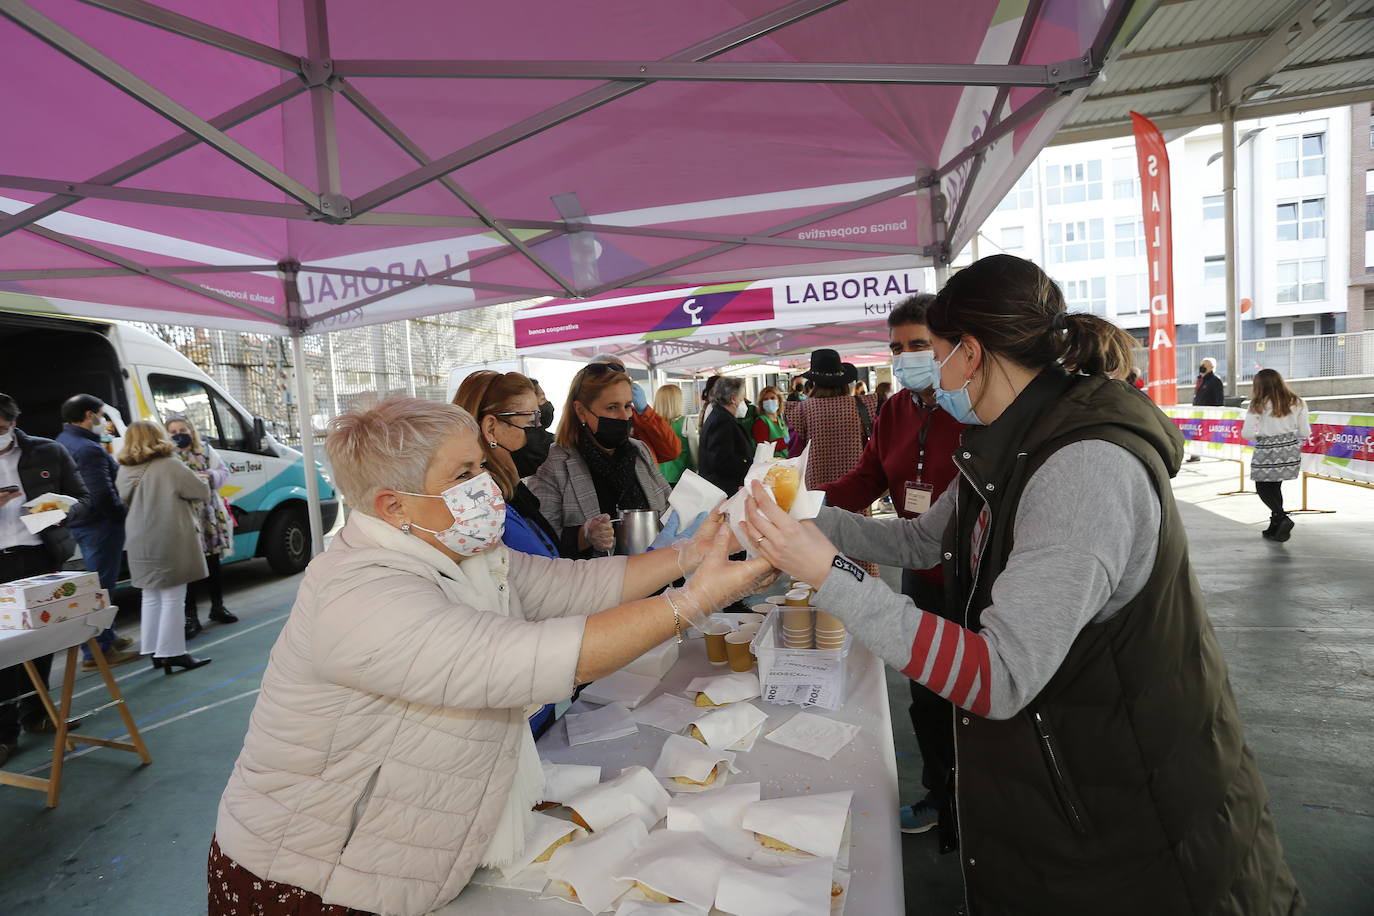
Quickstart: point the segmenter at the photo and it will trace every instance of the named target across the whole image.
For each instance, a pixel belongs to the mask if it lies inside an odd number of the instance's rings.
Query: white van
[[[0,390],[16,399],[22,411],[19,426],[28,434],[55,438],[61,429],[60,406],[70,396],[83,392],[100,398],[108,405],[107,414],[121,436],[129,419],[165,420],[171,413],[187,415],[234,472],[221,492],[228,498],[236,524],[233,554],[225,562],[263,556],[280,575],[302,571],[311,557],[303,458],[300,452],[278,442],[266,431],[262,419],[253,417],[198,367],[166,343],[141,330],[119,322],[0,311]],[[337,495],[327,475],[317,466],[325,531],[331,529],[338,512]]]

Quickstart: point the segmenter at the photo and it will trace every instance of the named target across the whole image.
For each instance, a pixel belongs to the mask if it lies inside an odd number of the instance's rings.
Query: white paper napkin
[[[579,698],[589,702],[606,704],[618,703],[629,709],[636,708],[658,685],[660,679],[620,670],[585,686]]]
[[[480,868],[475,871],[470,879],[471,884],[498,888],[518,890],[537,894],[543,891],[548,882],[548,878],[544,865],[535,865],[508,876],[496,868]]]
[[[732,752],[714,750],[696,740],[679,735],[668,735],[652,773],[663,780],[671,792],[688,792],[723,786],[735,756]],[[697,783],[704,782],[720,762],[727,765],[717,771],[717,778],[709,787],[677,782],[679,776]]]
[[[799,712],[787,722],[765,736],[767,740],[827,760],[832,759],[837,752],[850,743],[860,730],[858,726],[805,712]]]
[[[701,715],[702,708],[696,706],[694,702],[672,694],[661,694],[636,709],[631,714],[636,722],[674,733],[680,732]]]
[[[597,914],[606,909],[631,886],[630,882],[620,881],[614,877],[626,860],[641,846],[649,834],[645,825],[638,818],[626,817],[593,835],[561,847],[555,851],[546,869],[549,879],[570,885],[576,892],[580,903],[589,913]]]
[[[719,849],[708,843],[696,833],[659,830],[651,833],[632,857],[623,862],[617,876],[623,880],[642,883],[658,893],[695,906],[704,912],[713,905],[721,872],[728,862]]]
[[[768,720],[768,714],[748,702],[740,702],[716,709],[712,709],[695,719],[692,724],[700,731],[707,745],[715,749],[731,750]]]
[[[543,801],[561,803],[599,784],[602,770],[601,766],[562,764],[543,761],[545,784]]]
[[[628,709],[620,703],[613,702],[600,708],[578,713],[569,712],[564,716],[570,746],[575,746],[597,741],[610,740],[637,733],[637,725],[631,717]]]
[[[713,703],[720,705],[748,700],[760,696],[760,685],[757,672],[733,672],[729,674],[710,677],[696,677],[686,687],[686,695],[694,701],[698,692],[704,692]]]
[[[627,665],[621,670],[634,674],[660,679],[670,670],[679,658],[679,648],[675,639],[669,639],[645,653]]]
[[[21,521],[30,534],[36,534],[63,521],[67,516],[68,512],[60,510],[47,511],[20,516]]]
[[[833,863],[827,859],[820,858],[785,866],[764,866],[756,863],[735,861],[728,863],[722,871],[717,891],[716,908],[733,916],[829,916],[831,909],[831,888]]]
[[[666,814],[670,797],[656,777],[645,766],[626,767],[615,779],[590,789],[563,803],[573,810],[595,831],[599,831],[615,823],[627,815],[634,815],[648,829],[656,825]]]
[[[762,800],[751,805],[745,810],[742,823],[745,829],[768,836],[813,855],[833,859],[838,854],[848,820],[853,791],[838,792]]]
[[[586,836],[586,831],[571,822],[533,811],[527,825],[525,846],[520,854],[501,870],[505,879],[510,880],[534,863],[534,859],[540,856],[555,842],[571,833],[575,834],[575,838]]]
[[[700,514],[715,509],[728,495],[718,487],[711,483],[691,469],[685,469],[669,496],[668,504],[671,509],[676,509],[681,525],[687,525]]]
[[[705,916],[705,911],[686,903],[663,903],[645,900],[632,899],[630,895],[625,895],[615,912],[615,916]]]
[[[759,846],[752,833],[743,829],[743,812],[761,798],[761,784],[755,782],[728,786],[710,792],[681,795],[674,798],[669,805],[666,828],[671,831],[696,832],[730,854],[747,859]]]

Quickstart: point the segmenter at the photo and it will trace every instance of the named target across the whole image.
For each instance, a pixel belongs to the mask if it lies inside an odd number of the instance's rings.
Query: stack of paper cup
[[[843,649],[846,631],[842,622],[834,616],[822,610],[816,610],[815,615],[815,649]]]
[[[784,648],[801,649],[809,649],[813,648],[814,626],[814,612],[808,608],[785,608],[782,611],[783,616],[781,628]]]
[[[800,588],[794,588],[785,593],[783,604],[784,607],[810,607],[810,593],[808,589]]]

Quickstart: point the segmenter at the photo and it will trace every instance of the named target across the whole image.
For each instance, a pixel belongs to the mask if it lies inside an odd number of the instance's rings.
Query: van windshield
[[[164,423],[173,415],[184,416],[194,424],[204,440],[217,448],[240,451],[251,451],[252,436],[243,419],[223,398],[198,380],[162,374],[152,374],[150,380],[155,408]]]

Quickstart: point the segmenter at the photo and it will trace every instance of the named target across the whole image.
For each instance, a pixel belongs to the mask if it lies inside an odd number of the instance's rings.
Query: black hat
[[[811,369],[801,375],[820,386],[837,387],[855,382],[858,377],[857,369],[851,364],[841,362],[840,356],[835,349],[819,349],[811,352]]]

